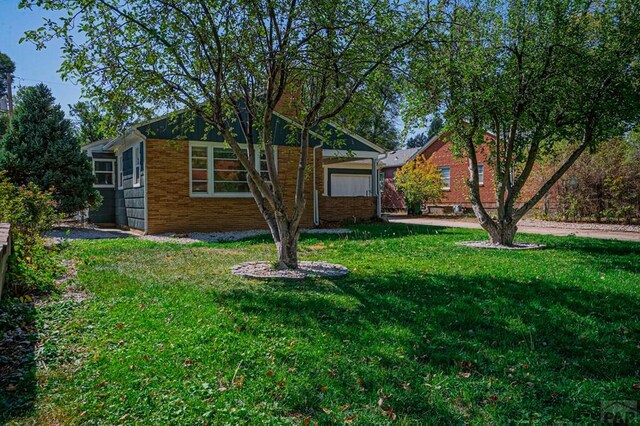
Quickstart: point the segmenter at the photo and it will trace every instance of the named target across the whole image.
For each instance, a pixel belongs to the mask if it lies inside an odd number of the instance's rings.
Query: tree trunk
[[[278,269],[298,269],[298,239],[300,236],[299,226],[292,225],[286,218],[282,217],[277,219],[277,228],[278,235],[273,235],[278,251]]]
[[[284,230],[280,229],[280,241],[276,242],[278,257],[278,269],[297,269],[298,267],[297,246],[299,234],[298,232],[292,232],[289,230]]]
[[[505,221],[497,222],[492,221],[482,226],[488,233],[490,238],[491,244],[498,245],[503,245],[508,246],[512,245],[517,231],[517,227],[515,222],[503,222]]]

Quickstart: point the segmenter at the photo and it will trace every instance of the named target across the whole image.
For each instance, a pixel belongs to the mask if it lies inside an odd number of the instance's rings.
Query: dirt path
[[[562,236],[573,235],[580,237],[586,237],[604,239],[610,239],[640,242],[640,226],[627,226],[600,224],[579,224],[530,220],[522,220],[518,226],[518,232],[525,233]],[[427,217],[419,218],[411,218],[400,216],[388,216],[389,223],[400,223],[416,225],[421,225],[481,229],[480,225],[475,221],[468,220],[467,218],[431,218]]]

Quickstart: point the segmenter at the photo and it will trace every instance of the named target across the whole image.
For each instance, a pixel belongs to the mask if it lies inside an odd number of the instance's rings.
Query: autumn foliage
[[[440,172],[432,162],[421,157],[419,157],[407,163],[399,169],[395,176],[395,186],[399,193],[404,197],[409,214],[420,214],[422,204],[429,202],[436,202],[440,200],[443,194],[442,189],[441,176]]]

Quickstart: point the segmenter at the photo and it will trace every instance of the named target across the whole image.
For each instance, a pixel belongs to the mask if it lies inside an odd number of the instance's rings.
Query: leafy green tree
[[[512,244],[519,220],[538,203],[584,151],[613,136],[622,135],[640,117],[640,4],[635,0],[616,0],[596,3],[582,0],[548,0],[543,2],[526,0],[475,0],[464,2],[442,0],[431,17],[439,26],[432,31],[439,34],[416,44],[412,53],[409,73],[414,84],[409,85],[410,115],[421,118],[441,110],[455,147],[469,159],[469,182],[472,207],[480,223],[495,244]],[[553,153],[558,141],[571,140],[573,148],[546,181],[529,197],[524,197],[522,189],[533,174],[540,157]],[[495,184],[498,206],[495,219],[488,213],[480,198],[477,152],[480,145],[487,146],[495,173]],[[496,134],[488,143],[484,136],[487,128]]]
[[[15,64],[9,56],[4,53],[0,52],[0,97],[1,97],[7,94],[6,75],[9,74],[13,74],[15,71]]]
[[[428,137],[430,138],[438,134],[441,130],[443,128],[444,122],[442,118],[438,116],[435,116],[430,122],[430,124],[427,133]]]
[[[0,169],[7,170],[7,177],[15,184],[21,185],[33,182],[44,190],[51,190],[58,203],[59,211],[66,213],[73,213],[93,205],[99,198],[97,191],[93,189],[94,177],[89,159],[81,152],[73,134],[70,121],[64,117],[64,113],[59,105],[55,104],[55,100],[49,88],[42,84],[19,90],[12,126],[0,141]]]
[[[443,195],[441,174],[437,167],[429,160],[425,160],[423,156],[418,157],[402,166],[397,172],[394,179],[396,188],[403,196],[405,200],[409,214],[420,214],[422,205],[430,201],[435,202],[439,201]]]
[[[422,132],[423,133],[418,133],[414,135],[407,139],[406,143],[406,147],[409,148],[416,148],[423,147],[428,142],[430,138],[429,137],[426,133]]]
[[[4,134],[8,131],[9,127],[9,119],[8,114],[3,114],[5,113],[0,112],[0,140]]]
[[[70,106],[70,115],[75,118],[73,123],[79,144],[82,146],[105,138],[105,134],[102,127],[103,117],[99,109],[94,105],[84,101],[80,101],[75,104]]]
[[[400,142],[400,131],[397,124],[400,113],[400,97],[396,87],[389,81],[392,77],[391,72],[387,68],[382,72],[378,72],[372,80],[364,88],[354,95],[352,101],[337,118],[339,124],[383,148],[389,150],[396,149]]]
[[[427,25],[405,19],[405,7],[386,0],[300,0],[232,1],[141,0],[131,4],[101,0],[48,0],[37,3],[50,10],[65,9],[69,14],[44,28],[27,33],[27,38],[41,47],[52,37],[63,37],[66,46],[62,72],[77,79],[86,89],[84,95],[102,108],[117,123],[130,116],[149,116],[154,110],[184,109],[220,133],[247,172],[247,182],[258,208],[268,225],[277,247],[280,268],[297,268],[297,243],[306,202],[305,185],[309,156],[309,137],[311,130],[338,116],[372,77],[381,64],[394,61],[396,53],[413,41]],[[293,206],[287,206],[281,180],[276,169],[271,121],[277,105],[285,105],[301,124],[296,131],[300,147]],[[268,176],[261,176],[254,162],[256,145],[260,145],[265,153]],[[229,130],[233,121],[240,123],[248,143],[245,147],[240,144],[240,138]],[[33,2],[22,0],[22,8]]]

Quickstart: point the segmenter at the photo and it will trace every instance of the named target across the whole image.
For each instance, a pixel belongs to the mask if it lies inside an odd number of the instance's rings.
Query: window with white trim
[[[484,183],[484,165],[482,164],[478,164],[477,167],[478,177],[479,181],[479,185],[483,185]]]
[[[99,187],[110,188],[114,187],[114,161],[110,160],[94,159],[93,162],[94,175],[96,179],[95,187]]]
[[[124,182],[123,163],[122,158],[122,154],[117,155],[117,160],[118,180],[118,189],[123,189]]]
[[[438,168],[440,172],[441,176],[442,188],[446,190],[450,189],[450,167],[446,166]]]
[[[231,149],[222,144],[204,143],[190,143],[190,193],[194,196],[249,196],[250,192],[247,180],[247,172]],[[256,149],[256,156],[254,160],[263,178],[268,179],[268,174],[264,152]]]
[[[139,187],[141,183],[142,167],[142,143],[139,143],[133,147],[133,162],[134,166],[133,175],[133,187]]]

